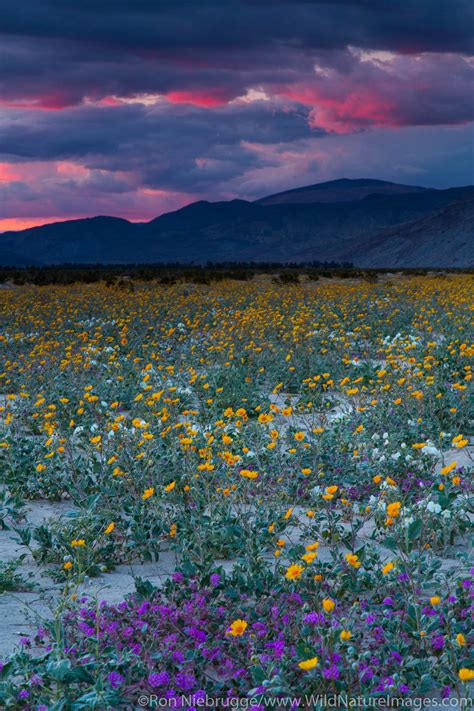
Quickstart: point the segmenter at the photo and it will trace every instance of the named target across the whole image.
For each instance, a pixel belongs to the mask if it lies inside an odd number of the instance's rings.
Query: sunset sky
[[[474,62],[472,38],[474,2],[468,0],[143,0],[0,0],[0,232],[63,219],[108,214],[144,221],[198,199],[256,198],[280,190],[341,177],[372,177],[440,188],[473,183]]]

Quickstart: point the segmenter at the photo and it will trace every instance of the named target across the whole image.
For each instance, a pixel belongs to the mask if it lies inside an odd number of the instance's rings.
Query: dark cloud
[[[310,0],[183,0],[179,2],[155,0],[78,0],[72,4],[59,0],[24,0],[16,4],[3,0],[0,4],[3,31],[8,34],[87,42],[121,49],[162,50],[189,55],[196,51],[229,50],[272,46],[277,43],[296,44],[312,48],[339,48],[349,45],[410,51],[467,51],[471,50],[473,9],[470,0],[411,0],[403,2],[372,0],[349,0],[342,2]]]
[[[140,104],[111,107],[83,106],[55,112],[22,112],[10,110],[0,126],[0,155],[9,160],[76,161],[90,169],[137,172],[144,186],[173,190],[186,190],[190,188],[199,192],[238,175],[263,159],[244,147],[246,142],[262,144],[286,143],[309,136],[312,132],[307,123],[306,112],[294,110],[289,111],[271,102],[261,101],[250,104],[228,105],[213,110],[211,122],[207,109],[186,105],[171,105],[167,103],[146,107]]]
[[[284,81],[311,69],[311,62],[323,52],[344,50],[349,46],[405,52],[472,52],[473,3],[468,0],[414,0],[401,3],[389,1],[326,2],[294,0],[267,1],[219,0],[198,0],[175,2],[121,1],[80,1],[65,3],[61,0],[24,0],[20,3],[1,2],[2,60],[0,64],[0,90],[4,99],[37,101],[48,107],[59,107],[79,102],[86,97],[99,98],[110,95],[130,96],[139,93],[162,93],[190,89],[226,100],[242,94],[250,86]]]

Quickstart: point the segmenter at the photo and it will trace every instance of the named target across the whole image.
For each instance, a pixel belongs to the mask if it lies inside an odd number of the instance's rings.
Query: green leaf
[[[71,668],[70,660],[65,659],[58,661],[52,661],[47,664],[47,671],[52,677],[58,681],[63,681],[68,674]]]
[[[409,526],[408,531],[408,539],[411,541],[419,537],[420,534],[422,529],[422,520],[420,519],[416,519],[416,520],[412,522]]]

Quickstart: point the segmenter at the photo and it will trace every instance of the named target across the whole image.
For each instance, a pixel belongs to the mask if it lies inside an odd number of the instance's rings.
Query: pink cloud
[[[474,74],[474,66],[470,60],[456,55],[437,56],[428,54],[413,56],[394,55],[381,59],[375,54],[354,53],[350,62],[339,69],[337,65],[317,66],[313,77],[274,89],[276,94],[309,107],[309,125],[313,128],[320,128],[332,133],[349,133],[371,127],[392,127],[424,125],[460,125],[474,120],[474,109],[470,96]]]
[[[0,165],[0,182],[4,182],[8,183],[9,182],[18,180],[21,178],[21,174],[15,169],[14,164],[8,163],[3,161]]]
[[[226,104],[231,99],[235,97],[223,88],[216,88],[216,89],[204,91],[194,90],[178,90],[169,92],[165,94],[166,98],[172,103],[179,104],[190,104],[201,107],[210,108],[220,106]]]
[[[61,110],[74,105],[80,102],[80,98],[65,91],[58,90],[48,94],[43,94],[31,96],[26,96],[19,99],[4,99],[0,100],[0,105],[9,108],[25,110],[37,110],[52,111]]]
[[[96,102],[98,105],[109,106],[119,106],[123,104],[123,103],[119,98],[112,96],[105,96],[100,99]]]
[[[372,126],[394,126],[401,125],[396,117],[397,107],[395,103],[387,100],[368,89],[361,89],[357,91],[347,90],[347,94],[336,97],[325,95],[324,88],[314,87],[295,87],[282,92],[282,95],[291,100],[312,107],[307,121],[311,127],[323,129],[331,133],[350,133],[356,130]]]

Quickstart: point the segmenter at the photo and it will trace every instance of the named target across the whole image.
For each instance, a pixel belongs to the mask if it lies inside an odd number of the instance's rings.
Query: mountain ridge
[[[134,223],[122,218],[103,215],[48,224],[20,231],[0,233],[0,266],[74,263],[153,263],[170,261],[204,263],[208,261],[350,261],[356,266],[472,266],[474,259],[471,246],[474,242],[474,186],[443,189],[425,188],[369,179],[341,179],[280,192],[252,202],[238,199],[214,202],[200,200],[146,222]]]
[[[360,199],[375,194],[404,194],[414,192],[423,192],[436,189],[395,183],[388,181],[372,179],[351,179],[344,178],[335,180],[304,186],[269,195],[256,201],[263,205],[278,204],[303,204],[317,202],[347,202]]]

